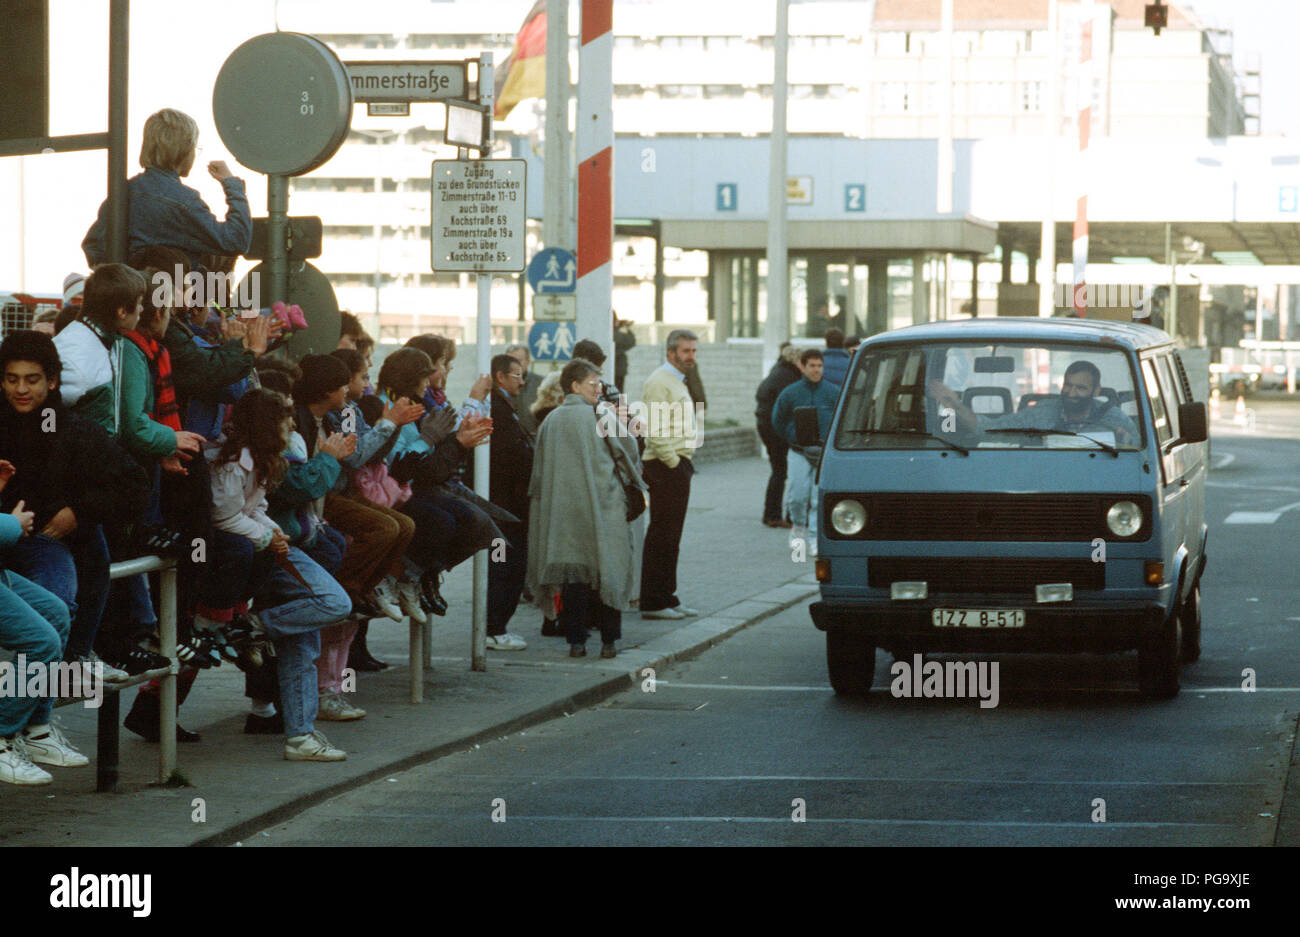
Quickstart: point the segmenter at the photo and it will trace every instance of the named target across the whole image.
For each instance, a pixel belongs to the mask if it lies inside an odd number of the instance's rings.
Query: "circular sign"
[[[256,36],[240,45],[224,62],[213,88],[213,112],[220,138],[237,161],[250,169],[270,175],[296,176],[317,168],[335,153],[349,132],[353,101],[349,79],[345,67],[327,46],[312,36],[285,31]]]
[[[283,347],[284,355],[295,361],[307,354],[326,354],[336,349],[341,332],[341,319],[337,299],[327,276],[310,263],[301,261],[300,265],[290,263],[288,274],[288,303],[300,305],[308,325],[307,329],[295,333]],[[269,280],[266,264],[261,262],[248,273],[264,291]],[[241,284],[240,288],[246,291],[239,295],[254,295],[249,285]],[[269,306],[269,302],[264,300],[264,305]]]

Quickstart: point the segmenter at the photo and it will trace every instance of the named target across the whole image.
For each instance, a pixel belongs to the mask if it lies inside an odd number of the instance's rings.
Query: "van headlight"
[[[1130,501],[1119,501],[1112,505],[1107,512],[1106,519],[1108,529],[1117,536],[1122,537],[1134,536],[1141,528],[1143,521],[1142,511],[1136,504]]]
[[[836,532],[844,536],[854,536],[864,529],[866,521],[866,511],[862,504],[856,500],[850,499],[838,501],[831,513],[831,525]]]

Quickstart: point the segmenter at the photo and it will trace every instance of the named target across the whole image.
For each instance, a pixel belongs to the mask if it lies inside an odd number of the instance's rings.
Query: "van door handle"
[[[1189,486],[1189,481],[1185,478],[1179,480],[1179,484],[1180,488]]]

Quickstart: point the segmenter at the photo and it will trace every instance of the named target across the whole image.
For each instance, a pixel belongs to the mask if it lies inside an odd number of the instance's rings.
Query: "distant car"
[[[1201,627],[1200,581],[1206,562],[1205,495],[1207,420],[1205,402],[1193,401],[1189,381],[1169,335],[1147,325],[1090,320],[982,319],[918,325],[864,340],[852,362],[821,459],[817,574],[822,598],[810,609],[814,625],[826,633],[829,678],[837,694],[863,695],[872,685],[877,647],[902,657],[917,652],[1116,652],[1137,649],[1139,690],[1148,697],[1170,698],[1179,692],[1181,665],[1199,658]],[[816,444],[815,410],[795,413],[801,445]]]

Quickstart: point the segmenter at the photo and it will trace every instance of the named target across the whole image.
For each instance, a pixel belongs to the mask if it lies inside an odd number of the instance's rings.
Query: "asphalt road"
[[[823,639],[801,606],[759,623],[693,661],[655,675],[654,692],[635,688],[597,707],[380,781],[333,799],[253,838],[246,845],[1261,845],[1288,842],[1298,825],[1278,827],[1300,700],[1300,612],[1295,571],[1300,533],[1300,409],[1288,404],[1260,404],[1254,433],[1216,423],[1208,501],[1211,559],[1203,581],[1204,631],[1202,660],[1184,671],[1183,693],[1169,702],[1142,701],[1136,693],[1136,656],[1005,656],[999,662],[999,705],[982,709],[974,699],[900,699],[889,694],[891,657],[878,653],[876,688],[866,701],[839,701],[826,686]],[[1247,667],[1255,673],[1257,692],[1240,689]]]

